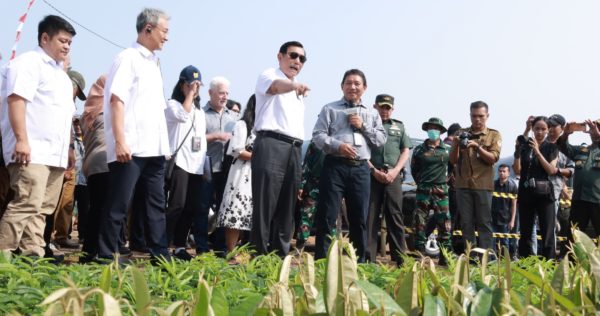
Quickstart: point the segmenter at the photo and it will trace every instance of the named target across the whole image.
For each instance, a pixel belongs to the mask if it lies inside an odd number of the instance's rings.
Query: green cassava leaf
[[[399,315],[408,315],[396,302],[389,294],[382,289],[371,283],[367,281],[363,280],[358,280],[354,282],[363,292],[367,297],[369,301],[375,308],[380,310],[383,309],[385,310],[385,315],[390,315],[394,314]]]
[[[440,297],[431,295],[432,294],[425,294],[424,300],[423,315],[442,316],[447,315],[446,308],[444,301]]]
[[[149,306],[151,302],[150,293],[146,280],[143,273],[137,268],[133,266],[129,266],[133,277],[133,285],[135,301],[135,307],[137,315],[146,316],[144,315],[149,315]]]

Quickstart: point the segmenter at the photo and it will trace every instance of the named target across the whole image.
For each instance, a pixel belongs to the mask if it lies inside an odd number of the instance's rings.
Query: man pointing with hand
[[[258,254],[265,254],[275,250],[279,256],[285,256],[289,251],[291,238],[294,230],[293,217],[301,176],[301,147],[304,136],[304,99],[310,90],[307,85],[300,83],[296,79],[307,59],[303,45],[295,40],[282,44],[277,57],[280,67],[267,69],[259,76],[256,86],[256,108],[254,129],[257,136],[254,143],[251,163],[253,204],[252,227],[250,241]]]

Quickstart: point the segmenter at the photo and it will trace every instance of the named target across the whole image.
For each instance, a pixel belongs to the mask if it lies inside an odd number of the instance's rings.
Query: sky
[[[244,104],[253,92],[258,75],[266,68],[277,66],[276,55],[281,44],[292,39],[304,43],[308,60],[297,79],[312,89],[305,101],[305,138],[309,138],[322,106],[343,97],[340,85],[344,71],[353,68],[363,69],[367,78],[367,89],[362,102],[371,107],[377,94],[386,93],[395,96],[394,118],[403,121],[410,136],[416,138],[427,137],[420,124],[434,116],[442,119],[448,127],[453,121],[469,127],[469,103],[481,99],[490,105],[488,126],[499,130],[503,137],[502,156],[512,155],[515,137],[523,132],[527,116],[561,113],[570,121],[599,118],[600,84],[600,1],[515,0],[493,1],[460,0],[380,1],[339,0],[321,1],[306,0],[294,2],[269,0],[243,1],[176,1],[108,0],[98,1],[36,0],[24,25],[17,54],[37,47],[37,24],[47,14],[59,14],[50,4],[69,17],[77,32],[71,48],[72,64],[86,79],[88,89],[100,75],[107,72],[113,59],[122,49],[99,38],[84,28],[88,28],[123,47],[129,47],[136,39],[135,18],[144,6],[159,8],[170,14],[169,40],[158,54],[163,72],[165,96],[169,97],[182,68],[190,64],[200,69],[205,86],[200,93],[204,104],[208,99],[207,86],[213,76],[224,76],[231,81],[230,97]],[[18,19],[25,11],[29,0],[4,0],[0,12],[0,64],[7,64],[15,38]],[[579,133],[571,137],[572,143],[589,142],[589,136]],[[83,103],[77,101],[78,110],[82,111]]]

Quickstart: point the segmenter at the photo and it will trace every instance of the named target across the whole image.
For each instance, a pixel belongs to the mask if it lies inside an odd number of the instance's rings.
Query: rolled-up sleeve
[[[167,107],[165,110],[165,115],[167,122],[171,121],[175,121],[180,123],[184,123],[188,121],[192,117],[193,109],[188,113],[184,108],[182,104],[175,100],[172,99],[167,102]]]
[[[322,150],[327,154],[336,154],[339,152],[339,148],[342,142],[333,138],[333,137],[329,135],[329,131],[332,120],[330,111],[328,110],[328,106],[324,106],[319,115],[316,123],[313,130],[312,136],[312,140],[318,148]]]
[[[499,160],[500,153],[501,149],[502,139],[501,135],[499,132],[495,132],[493,137],[489,148],[488,149],[489,152],[492,153],[496,162]]]

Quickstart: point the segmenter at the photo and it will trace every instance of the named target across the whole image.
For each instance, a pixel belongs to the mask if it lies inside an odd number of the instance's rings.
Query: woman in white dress
[[[255,136],[252,132],[255,115],[255,97],[253,94],[248,101],[245,111],[241,119],[235,124],[227,152],[227,154],[234,157],[234,161],[229,172],[221,205],[218,213],[217,226],[225,228],[225,234],[227,250],[232,251],[237,244],[239,237],[241,231],[248,231],[251,229],[252,217],[252,210],[251,163],[252,149]]]
[[[194,222],[194,235],[197,249],[197,253],[208,251],[207,233],[208,214],[198,214],[203,211],[202,203],[207,197],[203,196],[203,192],[207,192],[207,182],[203,179],[203,175],[207,144],[206,139],[206,126],[204,113],[199,104],[199,91],[201,84],[201,76],[199,70],[193,66],[187,66],[181,72],[179,80],[174,88],[172,97],[168,102],[165,111],[171,149],[172,153],[179,149],[175,156],[170,159],[176,159],[169,185],[168,205],[166,211],[167,238],[169,243],[176,247],[172,255],[183,260],[189,260],[193,257],[185,249],[188,234]],[[200,218],[207,219],[202,221],[196,221]]]

